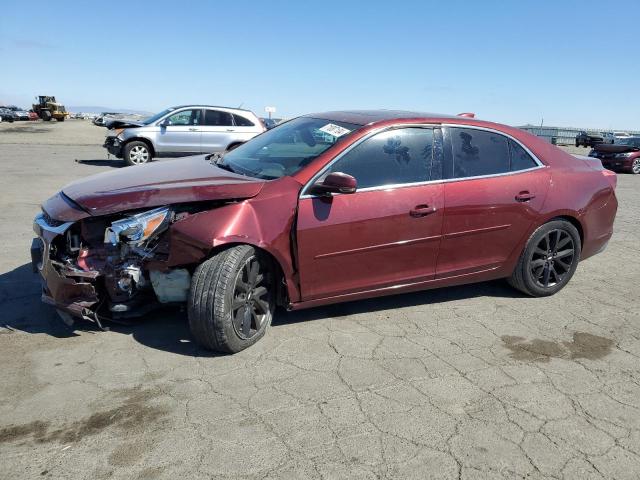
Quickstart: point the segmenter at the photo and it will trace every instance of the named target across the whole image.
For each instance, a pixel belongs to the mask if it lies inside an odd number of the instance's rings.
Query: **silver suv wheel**
[[[139,164],[143,163],[147,163],[149,159],[149,152],[147,148],[141,145],[135,145],[130,151],[129,157],[132,163]]]

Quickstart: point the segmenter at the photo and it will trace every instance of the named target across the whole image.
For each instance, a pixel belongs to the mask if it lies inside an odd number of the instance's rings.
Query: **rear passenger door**
[[[549,171],[515,140],[495,131],[468,127],[448,127],[445,131],[445,174],[443,235],[436,271],[436,279],[496,269],[503,265],[528,231],[543,205],[549,185]]]
[[[208,153],[224,151],[233,140],[235,133],[235,127],[233,121],[232,114],[225,111],[213,109],[205,109],[204,121],[201,129],[202,133],[201,140],[202,144],[201,149],[203,153]]]

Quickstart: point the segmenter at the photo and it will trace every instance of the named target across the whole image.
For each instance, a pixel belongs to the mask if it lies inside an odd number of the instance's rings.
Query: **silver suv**
[[[255,114],[247,110],[222,107],[198,105],[188,105],[169,108],[142,121],[128,120],[108,120],[105,126],[110,130],[103,145],[111,154],[124,159],[130,166],[149,162],[155,157],[176,157],[230,150],[265,131],[265,127]]]

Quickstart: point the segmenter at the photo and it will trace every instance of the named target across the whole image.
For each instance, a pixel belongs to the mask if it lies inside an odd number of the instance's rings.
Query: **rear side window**
[[[433,146],[434,134],[433,129],[423,128],[403,128],[382,132],[366,140],[352,149],[330,167],[329,172],[340,172],[348,174],[357,179],[358,189],[390,185],[423,182],[428,180],[433,156]]]
[[[516,171],[528,169],[533,168],[537,166],[537,164],[533,158],[526,152],[522,146],[510,139],[509,138],[509,142],[511,159],[510,171]]]
[[[205,120],[204,125],[209,126],[233,126],[233,122],[232,117],[230,113],[221,111],[213,110],[205,110]]]
[[[464,128],[451,128],[452,160],[452,178],[461,178],[489,175],[510,172],[510,154],[508,140],[505,136],[493,132]]]
[[[253,122],[244,117],[239,115],[233,114],[233,119],[235,123],[236,126],[244,126],[248,127],[255,126]]]

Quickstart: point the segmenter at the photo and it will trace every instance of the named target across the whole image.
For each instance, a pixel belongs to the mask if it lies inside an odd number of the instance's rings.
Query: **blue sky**
[[[585,1],[328,1],[240,1],[226,2],[156,1],[104,2],[3,1],[0,18],[0,100],[27,105],[35,94],[54,94],[67,105],[92,105],[158,111],[167,106],[186,103],[206,103],[250,108],[262,116],[266,104],[278,107],[277,116],[292,116],[313,111],[353,108],[393,108],[452,113],[474,111],[479,117],[511,124],[540,123],[542,116],[545,124],[640,130],[640,1],[621,0],[613,4]]]

